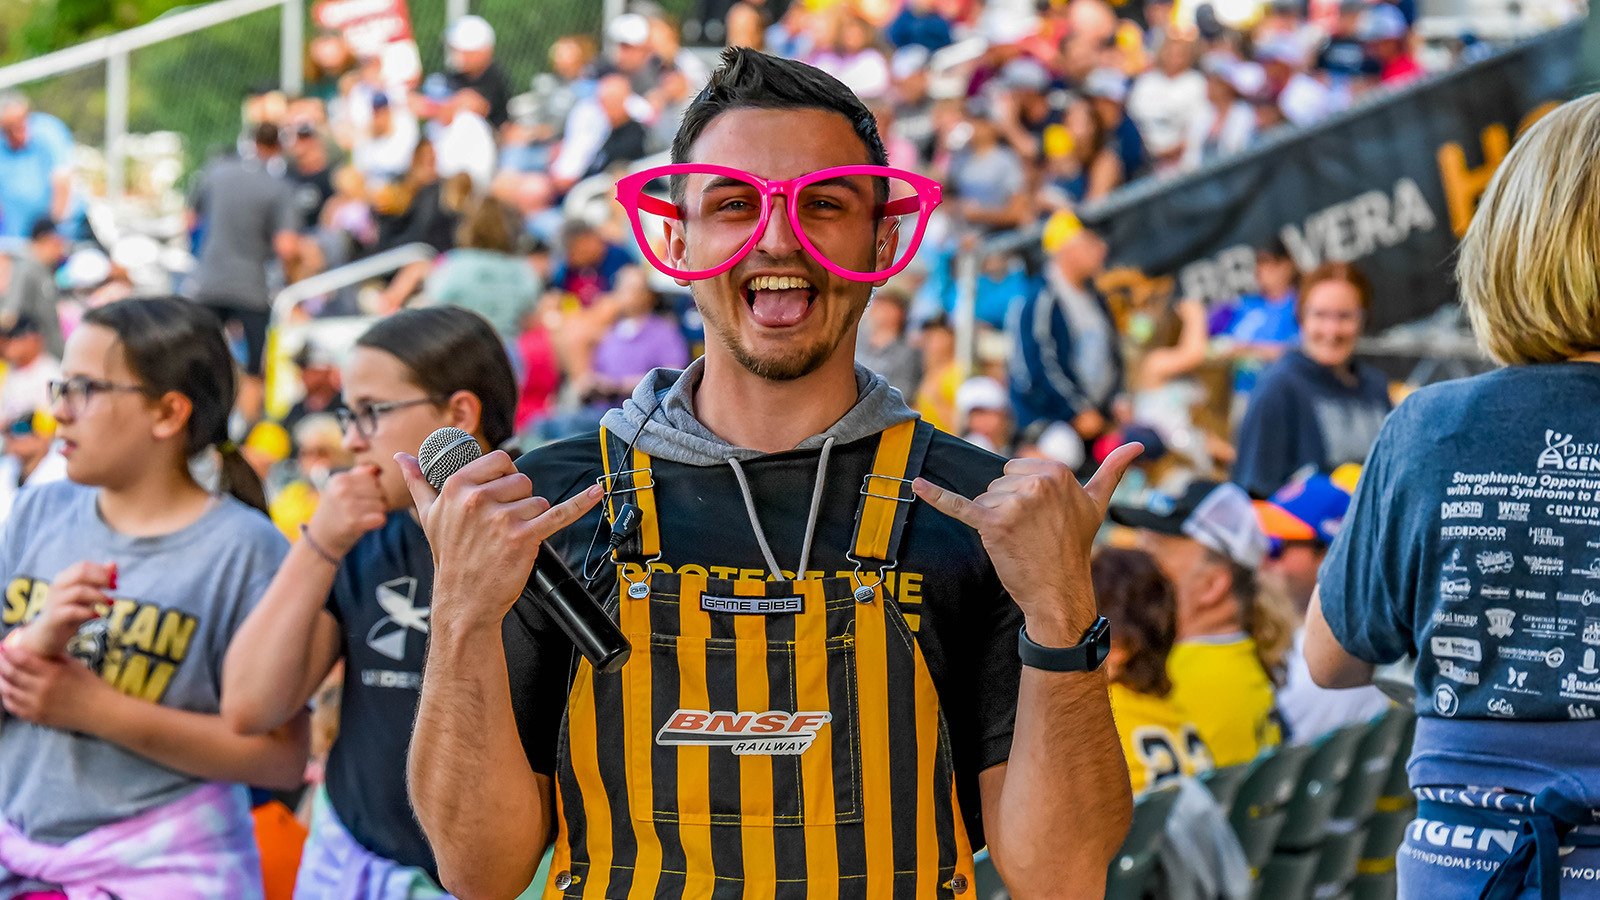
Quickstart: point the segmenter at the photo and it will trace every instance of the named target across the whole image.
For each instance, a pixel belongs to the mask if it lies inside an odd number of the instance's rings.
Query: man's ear
[[[900,237],[900,219],[882,219],[876,229],[875,266],[874,271],[882,271],[891,267],[896,259]],[[887,279],[873,282],[873,287],[881,287],[887,283]]]
[[[666,218],[663,222],[663,232],[665,239],[664,255],[665,261],[669,267],[680,270],[690,270],[687,261],[687,244],[684,224],[680,221],[676,222]],[[683,287],[689,287],[690,281],[675,277],[674,282]]]
[[[465,390],[458,390],[446,400],[446,411],[452,426],[475,435],[480,433],[482,422],[482,401],[476,394]]]

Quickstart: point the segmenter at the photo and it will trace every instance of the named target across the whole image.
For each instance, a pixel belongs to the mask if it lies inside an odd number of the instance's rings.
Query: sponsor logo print
[[[1518,835],[1516,830],[1494,829],[1468,825],[1456,825],[1435,820],[1418,818],[1408,827],[1414,843],[1423,843],[1442,849],[1477,850],[1484,853],[1492,847],[1498,848],[1503,853],[1509,853]]]
[[[1556,534],[1553,528],[1542,526],[1538,527],[1532,527],[1528,529],[1530,539],[1533,545],[1558,548],[1564,547],[1564,536]]]
[[[1569,673],[1560,681],[1560,692],[1562,696],[1570,699],[1600,701],[1600,679],[1591,678],[1587,679],[1580,678],[1578,673]]]
[[[1600,592],[1592,589],[1586,589],[1580,593],[1556,592],[1556,599],[1560,602],[1578,603],[1585,607],[1600,603]]]
[[[1547,666],[1551,668],[1558,668],[1565,662],[1565,650],[1558,646],[1547,651],[1545,661]]]
[[[1576,633],[1577,622],[1575,618],[1564,616],[1551,616],[1535,615],[1524,613],[1521,619],[1521,630],[1529,636],[1555,642],[1564,642],[1574,637]]]
[[[1484,611],[1485,616],[1489,619],[1488,635],[1498,638],[1510,637],[1513,632],[1512,626],[1516,613],[1510,609],[1498,608],[1492,608]]]
[[[1498,518],[1503,521],[1512,522],[1527,522],[1531,504],[1522,502],[1499,501],[1498,506]]]
[[[1464,573],[1468,571],[1467,567],[1461,563],[1462,549],[1458,547],[1453,549],[1451,557],[1441,568],[1441,573]]]
[[[1589,675],[1600,675],[1600,667],[1596,667],[1596,651],[1592,648],[1587,648],[1584,652],[1578,671],[1582,674]]]
[[[1448,519],[1466,518],[1475,519],[1482,518],[1484,510],[1483,502],[1477,501],[1446,501],[1441,504],[1441,518]]]
[[[1506,646],[1496,647],[1496,654],[1499,658],[1529,663],[1548,663],[1550,651],[1540,649]],[[1564,651],[1562,658],[1564,662]]]
[[[1503,526],[1473,525],[1450,525],[1440,527],[1440,539],[1465,539],[1506,540],[1507,529]]]
[[[1506,600],[1510,598],[1510,593],[1509,589],[1503,587],[1489,586],[1484,586],[1480,592],[1481,598],[1487,600]]]
[[[1519,588],[1515,592],[1518,599],[1527,600],[1546,600],[1546,592]]]
[[[1432,622],[1438,626],[1457,627],[1470,629],[1478,627],[1479,616],[1472,614],[1442,611],[1435,611],[1432,616]]]
[[[1600,646],[1600,619],[1586,617],[1584,620],[1581,639],[1586,644]]]
[[[1528,672],[1524,671],[1519,671],[1513,667],[1508,669],[1507,686],[1514,688],[1519,688],[1524,686],[1527,678]]]
[[[1482,662],[1481,644],[1478,640],[1460,637],[1434,636],[1430,642],[1431,651],[1435,657],[1460,659],[1472,662]]]
[[[1572,435],[1559,433],[1547,428],[1545,432],[1546,447],[1539,453],[1537,460],[1537,468],[1544,469],[1550,468],[1565,471],[1600,472],[1600,445],[1592,443],[1575,443]]]
[[[1442,579],[1440,585],[1440,592],[1446,600],[1460,600],[1471,594],[1471,582],[1465,578],[1456,579]]]
[[[663,746],[728,746],[735,755],[798,755],[811,747],[820,729],[832,720],[828,711],[788,711],[742,712],[690,710],[678,709],[658,731],[655,742]]]
[[[1523,558],[1530,574],[1535,575],[1550,575],[1559,576],[1565,573],[1565,561],[1558,557],[1550,557],[1531,555],[1525,555]]]
[[[1570,719],[1577,720],[1587,720],[1596,718],[1596,713],[1593,707],[1587,704],[1577,703],[1568,705],[1567,709]]]
[[[703,611],[717,613],[755,615],[768,615],[797,614],[803,612],[804,599],[799,596],[769,597],[741,597],[717,596],[701,594],[701,607]]]
[[[1459,699],[1454,689],[1448,685],[1439,685],[1434,691],[1434,704],[1437,713],[1444,717],[1453,717],[1459,708]]]
[[[1440,660],[1438,667],[1438,675],[1461,684],[1475,686],[1480,684],[1480,675],[1475,671],[1470,670],[1449,660]]]
[[[1476,564],[1481,574],[1499,574],[1510,572],[1514,565],[1514,555],[1508,551],[1486,551],[1476,554]]]
[[[1513,705],[1506,698],[1494,697],[1489,700],[1487,706],[1488,712],[1493,716],[1509,718],[1515,716],[1515,711]]]
[[[387,614],[372,625],[366,637],[368,648],[395,661],[403,661],[407,654],[409,634],[414,631],[425,636],[429,633],[429,618],[431,610],[427,605],[415,605],[416,579],[409,575],[380,584],[376,589],[376,603]]]
[[[1576,567],[1570,571],[1574,574],[1580,575],[1593,580],[1600,580],[1600,556],[1590,562],[1587,568],[1580,569]]]

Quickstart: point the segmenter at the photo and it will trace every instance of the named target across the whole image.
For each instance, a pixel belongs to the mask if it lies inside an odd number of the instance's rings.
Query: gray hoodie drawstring
[[[809,563],[815,528],[819,515],[827,466],[836,437],[828,436],[822,445],[796,578],[803,579]],[[752,528],[760,548],[774,580],[785,580],[783,573],[775,558],[760,522],[746,477],[737,458],[729,455],[726,460],[735,474]]]

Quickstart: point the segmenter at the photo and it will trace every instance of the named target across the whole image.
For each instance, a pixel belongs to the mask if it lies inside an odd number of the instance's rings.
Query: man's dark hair
[[[279,149],[281,136],[277,125],[264,122],[257,124],[253,130],[253,140],[256,146],[261,149],[275,151]]]
[[[712,120],[723,113],[738,109],[818,109],[838,113],[848,120],[867,151],[869,165],[888,165],[886,151],[872,113],[848,87],[832,76],[813,66],[738,46],[723,50],[719,66],[685,112],[671,148],[672,163],[687,163],[693,145]],[[686,179],[676,175],[671,182],[672,201],[682,204]],[[886,185],[880,185],[880,190],[886,192]]]
[[[35,242],[58,236],[58,228],[56,222],[47,216],[36,220],[30,228],[30,240]]]

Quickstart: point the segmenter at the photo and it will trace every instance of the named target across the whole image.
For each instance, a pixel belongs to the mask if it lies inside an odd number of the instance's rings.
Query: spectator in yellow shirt
[[[1218,767],[1245,762],[1279,742],[1281,733],[1274,708],[1275,682],[1292,634],[1285,614],[1262,593],[1256,577],[1268,547],[1248,495],[1237,485],[1197,479],[1178,498],[1152,492],[1142,507],[1114,505],[1109,514],[1114,522],[1138,530],[1138,545],[1151,554],[1174,585],[1176,601],[1176,640],[1166,666],[1173,685],[1172,699],[1191,716]]]
[[[1098,606],[1111,625],[1112,647],[1106,663],[1110,686],[1111,704],[1128,765],[1133,791],[1138,792],[1179,775],[1196,775],[1212,768],[1211,755],[1194,720],[1173,700],[1173,683],[1168,671],[1168,658],[1175,641],[1177,609],[1174,588],[1151,556],[1140,550],[1109,547],[1099,550],[1092,563],[1092,578]]]

